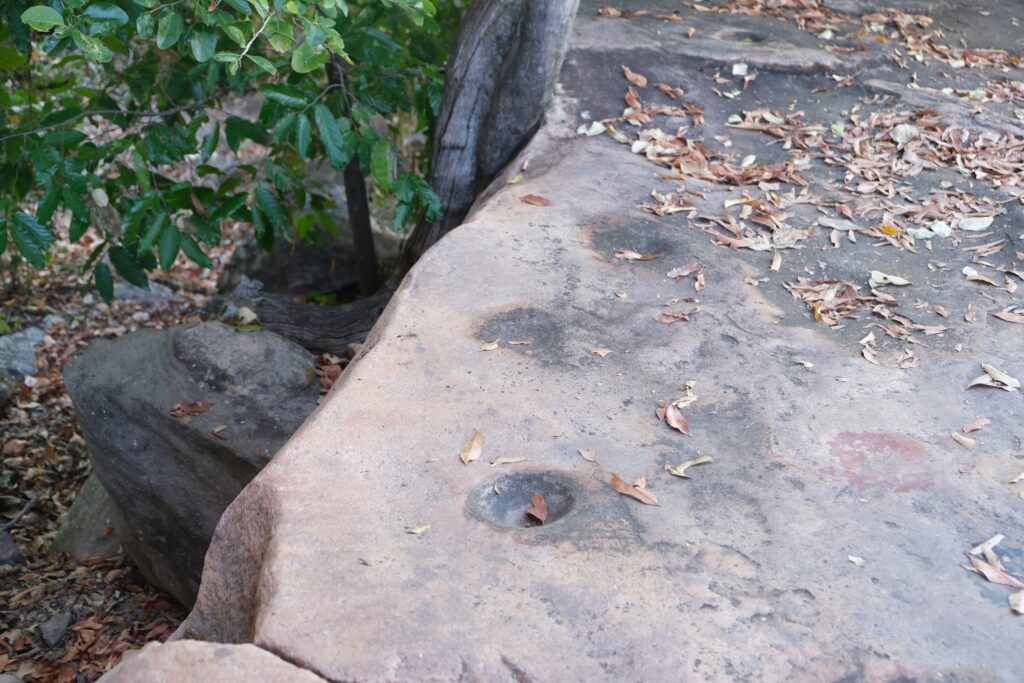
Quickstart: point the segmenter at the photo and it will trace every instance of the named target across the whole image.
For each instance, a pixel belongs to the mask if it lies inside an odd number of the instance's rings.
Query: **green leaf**
[[[169,225],[169,218],[165,213],[161,213],[146,229],[136,248],[136,253],[149,252],[160,237],[165,228]]]
[[[90,19],[90,25],[89,32],[95,34],[106,34],[127,23],[129,19],[128,14],[121,8],[111,3],[105,2],[99,2],[89,5],[82,14]]]
[[[168,273],[173,266],[179,250],[180,244],[180,234],[176,227],[172,225],[168,225],[162,232],[158,244],[159,260],[161,269]]]
[[[55,242],[56,238],[49,228],[38,223],[34,217],[24,212],[15,212],[10,228],[11,238],[21,253],[27,261],[37,268],[43,268],[45,264],[44,252]]]
[[[308,160],[312,134],[312,127],[309,118],[304,114],[299,113],[295,131],[295,143],[296,149],[303,160]]]
[[[254,197],[259,208],[269,221],[275,231],[279,233],[284,232],[287,221],[286,211],[276,195],[268,186],[262,184],[254,191]]]
[[[170,8],[164,10],[158,22],[157,35],[157,46],[161,49],[167,49],[175,45],[184,31],[184,22],[182,16]]]
[[[284,53],[288,51],[294,41],[294,30],[291,24],[279,15],[274,15],[267,24],[264,34],[273,49],[279,52]]]
[[[295,87],[281,84],[264,84],[259,88],[265,95],[267,99],[278,103],[288,107],[297,108],[305,107],[308,103],[308,98],[302,91]]]
[[[109,251],[109,259],[119,274],[128,282],[136,286],[143,288],[148,288],[148,279],[145,272],[134,254],[128,250],[121,246],[112,246]]]
[[[189,259],[201,267],[212,268],[213,264],[209,257],[205,254],[195,241],[189,235],[181,234],[181,249]]]
[[[89,221],[75,217],[71,222],[69,229],[69,241],[73,243],[79,241],[81,238],[87,231],[90,225]]]
[[[371,157],[370,168],[372,176],[379,187],[385,191],[389,191],[391,184],[391,162],[390,144],[387,139],[381,137],[376,140],[371,151]]]
[[[151,9],[157,7],[159,3],[159,0],[133,0],[134,3],[144,8]]]
[[[136,30],[139,36],[140,37],[146,39],[151,38],[155,32],[155,25],[156,23],[152,13],[146,12],[138,15],[136,22]]]
[[[321,139],[327,152],[331,165],[338,169],[344,169],[351,159],[353,153],[345,138],[345,134],[349,132],[350,125],[347,119],[340,119],[344,124],[344,133],[341,125],[326,106],[317,104],[314,108],[314,116]]]
[[[329,52],[322,47],[313,48],[304,42],[296,48],[291,57],[291,66],[293,70],[298,73],[307,73],[311,72],[327,63],[330,57]]]
[[[114,293],[114,286],[112,273],[106,264],[101,262],[97,264],[94,270],[94,282],[97,290],[100,295],[108,304],[112,302]]]
[[[296,112],[291,112],[282,118],[275,127],[273,131],[273,139],[276,143],[289,138],[297,125],[299,114]]]
[[[231,52],[222,51],[214,54],[213,59],[218,62],[237,63],[240,58],[240,54]]]
[[[74,43],[90,60],[98,62],[106,62],[111,60],[113,56],[112,51],[96,38],[89,35],[84,34],[77,30],[71,29],[70,33]]]
[[[277,71],[276,67],[271,62],[265,58],[257,55],[247,54],[247,58],[255,64],[256,66],[269,75],[275,75]]]
[[[49,223],[54,213],[60,202],[62,193],[62,184],[54,182],[50,184],[40,201],[36,213],[37,220],[42,223]],[[0,248],[0,254],[4,250]]]
[[[8,237],[7,226],[6,220],[0,219],[0,255],[2,255],[6,249]]]
[[[61,14],[52,8],[44,5],[36,5],[24,11],[21,15],[22,21],[33,29],[39,31],[49,31],[55,27],[64,25],[64,20]]]
[[[193,26],[190,42],[191,49],[193,56],[197,62],[206,62],[213,56],[216,48],[217,37],[213,29],[202,25]]]
[[[214,124],[213,130],[205,139],[202,145],[201,152],[201,160],[204,164],[209,161],[218,146],[220,137],[220,129],[219,124]]]

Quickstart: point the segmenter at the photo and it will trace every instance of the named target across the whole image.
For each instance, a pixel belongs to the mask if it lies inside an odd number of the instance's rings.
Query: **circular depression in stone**
[[[723,37],[732,41],[750,44],[762,44],[770,41],[765,35],[748,31],[740,30],[728,30]]]
[[[470,495],[467,502],[467,510],[470,516],[500,528],[528,528],[552,525],[570,513],[574,507],[576,485],[572,478],[562,473],[547,471],[502,474],[476,488]],[[542,494],[549,513],[543,525],[526,511],[530,506],[534,492]]]

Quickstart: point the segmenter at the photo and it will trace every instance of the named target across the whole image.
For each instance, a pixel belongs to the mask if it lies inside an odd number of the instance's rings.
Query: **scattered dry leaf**
[[[998,584],[1005,585],[1020,589],[1024,589],[1024,583],[1014,577],[1005,570],[998,568],[976,556],[969,557],[973,570],[990,582]]]
[[[668,403],[663,405],[656,410],[657,417],[684,435],[691,436],[688,422],[683,415],[675,403]]]
[[[981,366],[985,374],[975,378],[968,384],[968,388],[975,386],[989,386],[1011,392],[1018,390],[1021,386],[1019,380],[999,370],[990,364],[982,363]]]
[[[616,474],[612,474],[611,484],[614,489],[621,494],[631,497],[647,505],[659,505],[655,495],[646,489],[646,478],[641,476],[636,479],[633,485],[628,484]]]
[[[849,561],[859,567],[863,567],[866,565],[866,561],[862,557],[850,555],[848,558]]]
[[[520,200],[525,203],[537,206],[545,207],[550,206],[552,202],[548,199],[540,195],[532,194],[528,194],[520,197]]]
[[[195,401],[195,402],[183,400],[172,406],[169,412],[173,416],[180,418],[187,418],[201,415],[209,410],[214,404],[208,401]]]
[[[579,454],[586,460],[590,462],[597,462],[597,451],[594,449],[579,449]]]
[[[492,351],[498,349],[501,339],[499,338],[492,342],[486,343],[480,346],[480,351]]]
[[[650,261],[655,260],[664,256],[664,252],[657,252],[649,254],[644,254],[631,250],[617,250],[614,254],[615,257],[619,259],[631,261]]]
[[[430,528],[431,525],[424,525],[422,526],[412,527],[406,529],[406,534],[419,535],[423,533]]]
[[[675,467],[672,467],[666,463],[664,468],[671,474],[683,478],[691,478],[690,475],[686,474],[686,470],[690,467],[713,462],[713,458],[707,455],[703,455],[691,460],[686,461]]]
[[[973,450],[975,448],[976,444],[975,440],[965,436],[957,432],[951,433],[951,437],[958,443],[969,450]]]
[[[542,524],[544,523],[548,515],[548,507],[546,502],[542,495],[538,492],[532,493],[531,505],[526,509],[526,513],[536,519]]]
[[[966,435],[992,423],[990,419],[982,417],[966,424],[962,428],[962,432]]]
[[[872,270],[870,276],[869,283],[870,287],[874,288],[886,285],[903,286],[907,286],[912,283],[904,277],[889,275],[879,271]]]
[[[468,464],[476,460],[481,456],[484,443],[484,437],[483,433],[479,431],[475,431],[471,438],[467,442],[462,449],[460,453],[460,457],[463,463]]]
[[[631,70],[628,66],[622,65],[622,69],[623,73],[629,82],[639,87],[646,87],[648,82],[646,77]]]
[[[594,348],[591,352],[603,358],[613,352],[609,349],[605,348]]]
[[[512,464],[522,462],[528,459],[525,457],[511,457],[503,456],[497,458],[490,463],[492,466],[496,466],[506,464]]]
[[[1019,324],[1024,324],[1024,307],[1019,307],[1011,306],[1001,311],[992,313],[991,315],[1004,321],[1007,322]]]

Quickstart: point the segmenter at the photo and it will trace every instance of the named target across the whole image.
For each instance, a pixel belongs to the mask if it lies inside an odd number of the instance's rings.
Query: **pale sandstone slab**
[[[329,398],[226,512],[211,546],[197,606],[180,632],[185,637],[256,644],[334,681],[798,680],[1017,680],[1024,665],[1018,621],[1007,608],[1007,591],[963,570],[965,550],[999,532],[1007,536],[999,551],[1015,571],[1024,557],[1023,504],[1009,481],[1019,467],[1021,393],[963,389],[982,363],[995,359],[1018,376],[1024,374],[1021,332],[988,318],[958,325],[917,350],[923,365],[912,372],[867,364],[857,343],[875,321],[852,321],[838,333],[814,322],[781,285],[810,271],[865,282],[871,268],[904,275],[919,287],[899,296],[923,296],[959,312],[976,299],[956,269],[932,272],[927,257],[878,248],[866,240],[829,252],[823,235],[800,251],[786,251],[783,270],[769,272],[770,255],[725,249],[681,219],[657,219],[636,209],[656,184],[655,167],[607,139],[567,138],[585,107],[597,118],[622,111],[620,63],[684,86],[708,111],[707,135],[721,133],[727,114],[757,104],[723,101],[694,86],[697,55],[659,59],[643,42],[648,26],[608,40],[607,53],[595,65],[591,2],[566,69],[565,93],[541,137],[522,155],[532,161],[524,183],[501,189],[462,227],[429,252],[405,280],[358,362],[350,367]],[[659,401],[674,398],[692,381],[699,400],[685,409],[692,437],[671,431],[653,414]],[[783,61],[777,81],[762,73],[751,96],[791,102],[802,65]],[[649,507],[615,493],[608,482],[614,471],[629,480],[643,474],[662,505]],[[985,455],[968,453],[948,435],[982,414],[994,422],[983,435]],[[670,299],[695,295],[703,310],[690,321],[664,325],[656,321]],[[664,276],[691,258],[708,265],[706,290]],[[525,527],[522,514],[537,489],[553,508],[547,526]],[[683,481],[663,470],[700,453],[715,457]],[[815,118],[862,93],[841,91],[805,105]],[[476,429],[486,434],[482,458],[464,466],[458,452]],[[618,248],[665,255],[654,262],[624,262],[613,257]],[[720,212],[725,190],[712,188],[701,209]],[[550,208],[523,204],[528,192],[550,198]],[[529,458],[523,463],[491,467],[500,456]],[[940,245],[933,258],[963,258]],[[597,465],[581,458],[579,449],[595,449]],[[756,289],[745,280],[766,277]]]

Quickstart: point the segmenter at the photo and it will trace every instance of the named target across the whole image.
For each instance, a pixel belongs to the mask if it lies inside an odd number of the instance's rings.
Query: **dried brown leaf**
[[[512,464],[526,461],[528,459],[525,457],[520,457],[522,456],[514,457],[503,456],[497,458],[489,463],[493,466],[497,466],[507,464]]]
[[[992,423],[990,419],[982,417],[966,424],[962,428],[962,432],[966,435]]]
[[[597,451],[594,449],[580,449],[579,454],[586,460],[590,462],[597,462]]]
[[[957,432],[951,433],[951,438],[961,445],[969,450],[973,450],[975,448],[976,444],[975,440],[965,436]]]
[[[537,206],[545,207],[550,206],[552,202],[544,196],[533,194],[528,194],[520,197],[520,200],[525,203]]]
[[[215,405],[208,401],[189,401],[183,400],[172,406],[169,412],[173,416],[181,418],[185,418],[202,415]]]
[[[1014,577],[1005,570],[996,567],[977,556],[970,556],[969,559],[974,571],[982,576],[990,582],[1002,585],[1005,585],[1020,589],[1024,589],[1024,583]]]
[[[675,429],[684,435],[690,436],[690,428],[688,422],[674,403],[667,403],[656,410],[657,417],[663,421],[669,426]]]
[[[631,70],[628,66],[622,65],[622,69],[623,73],[629,82],[639,87],[646,87],[648,82],[646,77]]]
[[[618,259],[633,261],[650,261],[655,260],[664,256],[664,252],[657,252],[649,254],[644,254],[631,250],[617,250],[614,255]]]
[[[709,463],[713,462],[713,458],[707,455],[703,455],[691,460],[686,461],[673,468],[666,463],[664,468],[671,474],[683,478],[692,478],[686,472],[687,469],[693,466]]]
[[[537,492],[532,493],[531,505],[526,509],[526,513],[536,519],[542,524],[545,522],[548,515],[548,507],[546,502],[541,493]]]
[[[465,465],[477,460],[481,456],[484,443],[484,437],[483,433],[479,431],[475,431],[471,438],[466,443],[460,453],[460,458]]]
[[[655,495],[646,489],[646,481],[644,477],[638,477],[635,484],[631,485],[620,478],[618,474],[612,473],[611,485],[614,489],[621,494],[631,497],[647,505],[659,505]]]

